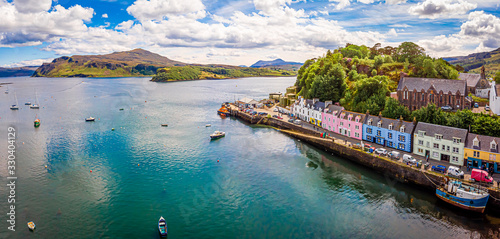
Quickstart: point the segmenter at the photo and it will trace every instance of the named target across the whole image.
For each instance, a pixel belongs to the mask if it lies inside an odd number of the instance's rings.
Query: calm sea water
[[[491,230],[498,233],[499,219],[487,215],[472,217],[439,202],[434,195],[399,183],[348,161],[328,154],[269,128],[253,127],[234,119],[222,119],[215,113],[222,102],[245,97],[263,98],[294,83],[295,78],[250,78],[235,80],[215,80],[163,83],[150,83],[148,78],[88,79],[2,78],[0,82],[13,82],[9,87],[10,94],[4,94],[6,87],[0,88],[0,174],[3,185],[0,189],[0,238],[158,238],[157,221],[160,216],[166,217],[169,229],[169,238],[455,238],[488,237]],[[7,230],[7,133],[9,125],[17,129],[16,233]],[[215,129],[227,132],[226,138],[210,142],[209,136]],[[36,101],[35,92],[41,107],[36,111],[23,104]],[[14,91],[17,95],[20,111],[10,111],[9,106],[15,102]],[[33,219],[37,226],[36,232],[30,232],[25,224]],[[35,116],[41,119],[41,128],[32,127]],[[96,122],[85,122],[84,117],[95,116]],[[159,127],[163,123],[168,123],[169,127]]]

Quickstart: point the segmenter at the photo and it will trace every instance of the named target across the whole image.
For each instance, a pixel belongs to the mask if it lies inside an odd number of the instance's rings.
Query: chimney
[[[379,120],[381,120],[382,116],[382,114],[380,110],[378,117],[379,117]]]
[[[481,68],[481,79],[486,79],[485,74],[485,69],[484,64]]]
[[[367,110],[365,116],[365,118],[368,118],[369,114],[369,110]]]
[[[414,117],[413,122],[414,125],[416,126],[417,123],[416,118],[417,117]]]
[[[325,110],[330,104],[331,106],[333,102],[331,101],[325,101]]]
[[[313,98],[313,104],[314,104],[319,101],[319,98]]]
[[[400,116],[400,123],[404,122],[403,121],[403,118],[401,114]]]

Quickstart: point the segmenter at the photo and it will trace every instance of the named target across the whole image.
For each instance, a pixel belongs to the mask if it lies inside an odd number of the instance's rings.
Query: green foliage
[[[347,87],[345,80],[345,72],[342,66],[338,63],[334,65],[330,62],[329,65],[324,68],[329,70],[323,74],[317,75],[314,80],[312,84],[311,90],[309,92],[309,98],[318,98],[322,101],[326,101],[331,100],[334,102],[338,102],[342,98]]]
[[[425,59],[423,63],[423,69],[421,77],[433,78],[437,77],[438,73],[437,70],[436,70],[433,62],[432,59]]]
[[[401,117],[402,116],[404,120],[408,120],[407,121],[411,120],[411,114],[410,110],[406,107],[400,104],[398,100],[395,99],[390,97],[386,97],[386,100],[384,108],[382,111],[382,116],[388,118],[397,119]]]
[[[362,46],[358,46],[353,44],[348,44],[346,47],[341,49],[341,52],[344,57],[352,58],[357,57],[361,59],[367,57],[370,52],[369,48],[363,45]]]
[[[488,115],[480,114],[475,114],[477,115],[474,121],[474,124],[471,125],[471,131],[474,133],[483,135],[487,135],[496,137],[500,137],[500,122],[499,118],[495,117],[492,117]]]
[[[199,79],[200,73],[200,71],[199,67],[185,66],[183,67],[173,67],[169,69],[165,69],[158,71],[157,75],[155,75],[152,79],[152,81],[171,81],[186,80],[190,80]]]
[[[416,58],[419,56],[425,56],[425,49],[412,42],[403,42],[397,49],[395,55],[395,56],[399,62],[403,62],[407,60],[411,63],[415,63]]]
[[[500,71],[497,71],[494,77],[494,79],[496,83],[496,84],[500,84]]]
[[[377,70],[375,69],[374,68],[371,72],[372,77],[373,76],[376,76],[377,74]]]
[[[458,111],[455,113],[449,113],[447,117],[447,125],[453,127],[465,129],[469,129],[469,126],[471,126],[474,124],[476,117],[474,113],[470,110],[464,110]]]
[[[384,58],[382,56],[378,55],[379,56],[375,56],[374,61],[374,67],[375,69],[379,69],[380,65],[381,67],[384,62]]]
[[[392,57],[389,55],[388,55],[384,57],[384,63],[393,63],[394,62]]]
[[[344,103],[344,107],[357,112],[365,112],[369,110],[371,114],[378,114],[383,108],[385,104],[386,98],[390,92],[388,88],[388,83],[389,79],[385,76],[373,76],[375,77],[365,78],[361,79],[355,82],[352,90],[345,97]]]
[[[412,112],[411,116],[417,120],[419,122],[424,122],[434,124],[442,125],[446,125],[447,124],[447,120],[446,116],[447,116],[442,110],[435,105],[435,104],[432,103],[428,105]]]

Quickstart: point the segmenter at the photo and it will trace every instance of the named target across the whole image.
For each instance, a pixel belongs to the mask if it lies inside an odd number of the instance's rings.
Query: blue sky
[[[347,43],[364,44],[372,47],[375,43],[396,46],[405,41],[413,41],[425,48],[428,54],[435,57],[453,56],[492,50],[500,47],[500,2],[496,0],[298,0],[221,0],[217,1],[195,0],[30,0],[0,0],[0,66],[38,65],[64,55],[87,54],[103,54],[141,48],[157,53],[175,60],[191,63],[219,63],[237,65],[250,65],[259,60],[282,59],[301,62],[325,53],[327,49],[334,49]]]

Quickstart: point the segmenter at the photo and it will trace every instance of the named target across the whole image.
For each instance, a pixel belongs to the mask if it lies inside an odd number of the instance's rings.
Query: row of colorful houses
[[[464,129],[413,121],[415,122],[385,118],[380,115],[376,116],[348,111],[341,106],[330,101],[322,102],[317,99],[305,99],[300,97],[291,107],[291,112],[295,117],[332,132],[355,139],[370,142],[391,148],[419,155],[430,159],[449,162],[458,166],[468,165],[474,168],[481,168],[484,164],[485,168],[493,167],[495,172],[500,172],[500,154],[497,149],[500,138],[473,134]]]

